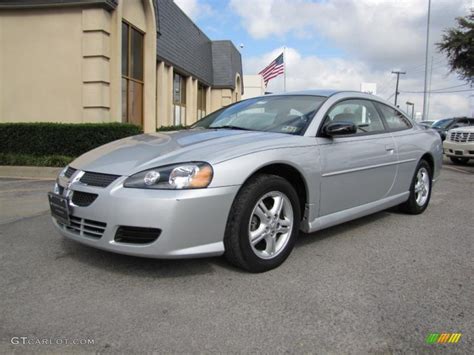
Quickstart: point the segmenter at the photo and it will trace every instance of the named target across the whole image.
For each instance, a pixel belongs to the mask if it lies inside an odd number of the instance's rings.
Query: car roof
[[[341,93],[350,94],[355,94],[367,96],[369,98],[374,98],[381,99],[381,98],[371,94],[353,90],[347,90],[325,89],[316,89],[312,90],[306,90],[286,92],[277,92],[265,95],[263,96],[276,96],[289,95],[287,96],[296,95],[306,95],[315,96],[328,97],[332,96],[336,94],[343,94]]]
[[[289,95],[304,95],[319,96],[328,97],[338,93],[346,92],[350,92],[351,91],[347,91],[328,89],[317,89],[313,90],[302,90],[298,91],[282,92],[275,92],[264,96],[269,96],[276,95],[274,96]]]

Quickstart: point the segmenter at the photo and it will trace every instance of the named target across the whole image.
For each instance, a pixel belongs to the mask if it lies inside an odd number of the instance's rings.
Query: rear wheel
[[[455,164],[460,165],[464,165],[468,163],[469,162],[469,158],[452,157],[450,157],[450,160]]]
[[[229,262],[250,272],[263,272],[277,267],[288,257],[292,250],[299,230],[300,216],[300,209],[297,194],[291,184],[286,180],[278,176],[262,174],[253,178],[242,187],[231,208],[224,239],[225,255]]]
[[[427,161],[421,160],[418,165],[414,176],[411,184],[410,191],[409,199],[404,203],[399,206],[401,211],[406,213],[413,214],[419,214],[423,212],[427,208],[431,196],[432,180],[432,171],[430,166]]]

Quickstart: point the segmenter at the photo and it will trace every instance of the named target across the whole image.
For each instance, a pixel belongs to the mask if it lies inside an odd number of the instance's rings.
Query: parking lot
[[[463,168],[446,161],[439,181],[435,187],[429,208],[424,214],[417,216],[403,215],[393,210],[383,212],[309,235],[302,235],[289,259],[279,268],[263,274],[248,274],[229,266],[223,258],[165,261],[118,255],[86,247],[60,237],[51,225],[46,195],[53,182],[37,180],[0,179],[0,353],[16,351],[64,352],[71,351],[104,352],[242,352],[391,353],[452,351],[458,353],[470,353],[473,348],[474,313],[473,308],[474,162]],[[429,333],[462,332],[459,344],[426,344],[425,339]],[[12,344],[13,337],[28,337],[32,344]],[[85,344],[70,344],[75,340],[93,340]],[[51,340],[46,344],[37,344],[36,339]]]

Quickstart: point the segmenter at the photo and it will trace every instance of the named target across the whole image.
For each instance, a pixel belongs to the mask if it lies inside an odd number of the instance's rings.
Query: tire
[[[233,202],[228,219],[224,238],[225,256],[230,263],[238,267],[253,273],[265,272],[277,267],[284,262],[291,252],[293,248],[298,235],[301,218],[300,206],[298,196],[295,190],[289,182],[283,178],[275,175],[259,174],[249,180],[242,188]],[[280,213],[276,212],[281,204]],[[279,213],[276,217],[272,212]],[[249,241],[252,236],[254,242]]]
[[[452,157],[450,157],[450,159],[454,164],[459,165],[464,165],[468,163],[469,162],[469,158]]]
[[[420,214],[425,211],[430,201],[432,188],[432,169],[426,160],[422,160],[418,163],[410,188],[410,192],[409,199],[404,203],[399,206],[399,208],[402,212],[410,214]]]

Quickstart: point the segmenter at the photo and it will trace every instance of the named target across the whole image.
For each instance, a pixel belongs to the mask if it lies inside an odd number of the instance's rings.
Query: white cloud
[[[315,55],[302,56],[295,48],[286,48],[287,91],[313,89],[328,89],[359,90],[361,82],[377,82],[377,95],[392,102],[395,89],[395,75],[385,71],[371,69],[364,61],[322,57]],[[468,93],[436,94],[430,95],[430,117],[434,119],[446,117],[469,115],[470,111]],[[415,111],[422,111],[423,94],[418,92],[423,90],[421,78],[407,78],[401,77],[400,84],[398,102],[402,109],[406,108],[406,101],[415,102]],[[244,62],[244,73],[253,74],[257,73],[272,61],[284,49],[280,47],[261,56],[247,58]],[[439,71],[433,73],[432,90],[464,84],[458,81],[454,75],[449,75],[442,65]],[[283,77],[281,76],[270,81],[267,90],[271,92],[281,92],[283,88]],[[452,89],[467,89],[467,86]],[[419,93],[405,93],[413,90]]]
[[[289,34],[307,38],[321,36],[327,38],[330,44],[343,50],[355,57],[370,61],[374,64],[394,63],[401,65],[423,59],[426,28],[427,0],[337,0],[313,2],[306,0],[231,0],[231,8],[240,16],[244,28],[256,39],[263,39],[272,36],[283,36]],[[454,18],[466,13],[466,0],[446,0],[433,2],[431,27],[432,35],[432,42],[437,41],[443,28],[454,23]]]
[[[307,0],[231,0],[231,7],[240,17],[243,26],[254,39],[278,38],[286,41],[293,36],[309,40],[322,38],[333,47],[340,49],[345,53],[344,58],[330,58],[322,56],[317,53],[304,55],[289,47],[287,58],[287,90],[296,90],[314,88],[329,88],[359,90],[361,82],[377,82],[379,96],[389,98],[395,89],[395,76],[390,73],[395,67],[404,70],[408,73],[401,77],[399,103],[403,109],[407,100],[415,102],[415,111],[422,111],[423,93],[403,93],[407,91],[423,91],[427,0],[336,0],[312,2]],[[468,9],[467,0],[443,0],[432,2],[431,25],[430,56],[434,56],[434,62],[432,80],[432,89],[454,86],[464,84],[453,75],[449,75],[445,58],[435,51],[433,44],[439,41],[443,29],[454,24],[454,17],[465,15]],[[447,94],[432,94],[430,98],[430,116],[435,118],[470,114],[468,92]],[[251,74],[257,73],[281,52],[281,47],[258,57],[244,59],[244,72]],[[272,81],[268,89],[272,91],[281,91],[283,79],[279,78]]]
[[[195,20],[199,18],[199,17],[208,16],[212,14],[212,9],[210,5],[202,2],[198,0],[173,0],[191,19]]]

